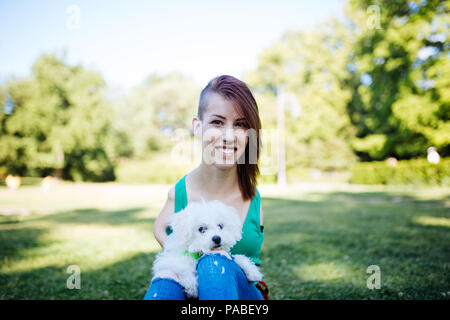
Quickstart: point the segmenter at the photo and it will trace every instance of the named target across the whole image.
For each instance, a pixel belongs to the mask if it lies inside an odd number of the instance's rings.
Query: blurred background
[[[135,2],[130,6],[117,1],[71,2],[31,1],[3,2],[1,10],[0,97],[1,108],[0,175],[4,180],[8,174],[24,177],[56,176],[65,180],[82,181],[109,181],[149,183],[173,183],[198,161],[192,157],[178,161],[169,155],[181,138],[188,142],[192,118],[196,113],[200,91],[212,77],[222,74],[230,74],[243,80],[252,88],[259,106],[265,135],[261,182],[278,182],[280,169],[285,170],[287,182],[336,178],[358,183],[383,183],[412,182],[449,185],[448,172],[444,169],[450,150],[449,96],[448,5],[441,1],[377,1],[329,1],[316,2],[288,1],[283,3],[246,1],[225,3],[201,1]],[[286,154],[279,164],[277,140],[269,139],[271,130],[284,130]],[[440,157],[433,167],[426,159],[430,152]],[[278,108],[285,110],[283,119],[279,118]]]
[[[436,0],[410,1],[403,0],[239,1],[19,1],[0,1],[0,286],[0,298],[142,298],[149,280],[149,268],[159,247],[150,232],[155,218],[163,206],[169,187],[200,163],[199,150],[191,131],[192,117],[196,115],[200,90],[215,76],[227,73],[248,83],[258,104],[264,132],[259,187],[263,198],[268,243],[262,253],[263,265],[275,298],[449,298],[448,271],[450,160],[450,107],[449,2]],[[381,290],[367,290],[365,267],[382,261],[392,270]],[[65,269],[69,264],[81,265],[82,276],[91,277],[82,291],[67,290]],[[29,292],[23,279],[35,279]],[[422,244],[410,245],[419,234]],[[112,283],[116,289],[105,290]]]

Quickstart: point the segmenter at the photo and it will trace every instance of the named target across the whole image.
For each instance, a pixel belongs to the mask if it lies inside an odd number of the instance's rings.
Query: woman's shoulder
[[[175,184],[171,185],[171,186],[169,189],[168,194],[167,196],[169,201],[173,201],[174,202],[176,197],[177,191],[178,193],[181,186],[182,188],[181,182],[183,182],[186,175],[185,175],[178,180],[177,180]]]
[[[167,196],[169,201],[174,201],[175,199],[175,185],[172,185],[169,190],[168,193],[168,195]]]

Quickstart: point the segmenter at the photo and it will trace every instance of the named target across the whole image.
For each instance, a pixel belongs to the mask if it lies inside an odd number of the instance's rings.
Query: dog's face
[[[169,223],[180,246],[187,249],[190,252],[207,252],[211,250],[229,250],[235,243],[241,239],[242,223],[238,213],[234,208],[226,205],[218,200],[207,202],[195,202],[189,203],[185,209],[171,216]]]

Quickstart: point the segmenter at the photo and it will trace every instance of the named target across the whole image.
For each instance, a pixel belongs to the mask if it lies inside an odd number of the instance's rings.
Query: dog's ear
[[[189,224],[187,211],[185,210],[181,210],[181,211],[170,216],[169,221],[169,225],[172,229],[178,242],[181,244],[185,244],[190,238],[192,234],[191,233],[191,228],[189,228]]]

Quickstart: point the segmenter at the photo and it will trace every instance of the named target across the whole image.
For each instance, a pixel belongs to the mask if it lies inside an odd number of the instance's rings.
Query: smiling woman
[[[201,92],[197,116],[193,120],[194,132],[196,136],[203,134],[204,147],[208,145],[216,148],[210,148],[213,152],[217,149],[223,151],[218,154],[227,157],[233,157],[237,162],[239,185],[244,199],[251,199],[255,194],[256,177],[260,174],[257,162],[260,155],[261,141],[260,136],[261,124],[257,104],[253,96],[245,83],[231,76],[224,75],[212,79]],[[198,131],[203,127],[203,132]]]
[[[155,222],[154,229],[155,237],[162,247],[167,237],[171,232],[167,225],[168,218],[174,213],[181,212],[190,202],[218,200],[236,209],[242,221],[242,238],[228,252],[212,243],[210,251],[198,260],[197,268],[199,299],[264,299],[254,283],[248,281],[244,273],[234,260],[230,260],[230,253],[245,255],[257,265],[262,264],[259,258],[264,236],[262,224],[263,218],[260,194],[256,187],[259,173],[258,162],[260,151],[260,133],[261,125],[257,104],[251,92],[245,83],[231,76],[223,75],[211,80],[201,92],[197,116],[192,119],[193,134],[202,140],[202,160],[199,166],[181,178],[169,192],[167,202]],[[179,275],[169,272],[159,272],[154,277],[145,299],[183,299],[183,289],[179,284]],[[226,275],[214,273],[217,270],[231,270]],[[217,269],[219,262],[223,269]]]

